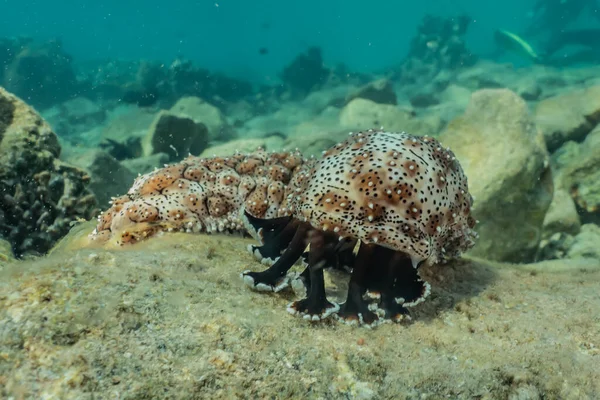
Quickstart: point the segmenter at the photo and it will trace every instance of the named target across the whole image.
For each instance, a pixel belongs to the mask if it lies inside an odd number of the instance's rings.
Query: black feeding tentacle
[[[356,239],[347,238],[343,238],[331,233],[325,233],[326,246],[325,244],[326,254],[324,255],[325,263],[322,269],[330,268],[342,270],[346,272],[351,272],[353,267],[355,258],[354,251],[357,241]],[[301,292],[309,293],[310,287],[310,276],[308,264],[309,252],[305,252],[302,256],[303,262],[306,266],[302,273],[293,278],[292,285],[297,294]]]
[[[345,303],[341,305],[341,308],[338,314],[339,319],[350,324],[363,324],[368,326],[372,325],[378,321],[378,316],[373,312],[369,310],[368,304],[363,298],[369,284],[369,278],[372,273],[372,266],[379,261],[373,259],[377,245],[361,243],[355,260],[353,269],[349,284],[347,299]]]
[[[313,230],[309,233],[310,247],[308,259],[308,264],[309,283],[307,293],[307,297],[301,300],[293,302],[288,305],[288,311],[295,315],[299,315],[306,319],[316,321],[326,318],[339,310],[339,306],[329,301],[326,296],[323,272],[324,268],[328,267],[329,259],[334,252],[335,246],[332,241],[330,236],[320,231]]]
[[[298,223],[290,217],[283,217],[271,219],[264,219],[255,217],[245,211],[245,216],[248,223],[252,229],[261,240],[261,246],[249,245],[248,250],[260,261],[267,260],[274,262],[282,253],[290,243],[297,229]]]
[[[412,307],[422,302],[430,294],[430,287],[428,283],[422,280],[418,274],[418,269],[413,267],[410,259],[404,254],[400,252],[394,252],[390,264],[390,268],[392,272],[392,285],[390,289],[390,295],[394,297],[396,303],[406,307]]]
[[[428,284],[421,280],[418,274],[417,269],[413,268],[411,260],[406,254],[382,247],[378,247],[375,251],[380,262],[373,266],[370,276],[367,295],[372,299],[376,300],[376,305],[383,313],[384,318],[399,322],[409,315],[406,308],[417,304],[425,298],[429,292],[429,288]]]
[[[247,286],[260,291],[273,291],[277,292],[287,286],[286,274],[289,270],[299,258],[306,247],[306,236],[310,226],[306,224],[299,224],[292,239],[284,252],[272,266],[265,271],[259,272],[243,271],[242,277]]]

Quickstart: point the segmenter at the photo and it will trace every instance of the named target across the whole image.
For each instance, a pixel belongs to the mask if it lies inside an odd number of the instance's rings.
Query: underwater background
[[[0,1],[0,399],[170,398],[467,399],[600,399],[600,13],[600,0],[417,1],[171,1]],[[361,246],[378,245],[352,230],[346,239],[359,243],[347,253],[337,247],[325,264],[324,285],[332,306],[319,312],[298,311],[299,298],[310,294],[308,254],[278,281],[260,281],[260,273],[292,247],[287,199],[309,193],[301,179],[318,179],[318,169],[309,169],[358,137],[371,138],[370,129],[392,132],[392,142],[408,131],[425,147],[438,140],[455,168],[440,180],[468,179],[468,192],[450,199],[432,197],[465,213],[465,226],[451,225],[445,242],[434,233],[421,233],[444,254],[437,263],[422,262],[413,283],[424,282],[421,297],[386,305],[386,292],[364,295],[371,308],[349,318],[347,308]],[[204,196],[205,215],[177,196]],[[312,229],[339,236],[340,226],[311,221]],[[253,189],[227,192],[238,172]],[[428,258],[390,246],[415,266]],[[408,140],[394,151],[425,161],[426,155],[408,149]],[[283,217],[288,231],[265,228],[273,216]],[[235,171],[222,186],[213,183],[223,167]],[[372,257],[371,273],[388,259]],[[207,173],[187,172],[190,164]],[[345,220],[361,219],[358,210]],[[379,209],[367,201],[363,208]]]
[[[282,3],[277,1],[245,2],[178,1],[171,4],[151,3],[141,7],[131,2],[124,3],[119,1],[85,2],[67,0],[59,6],[45,2],[7,2],[3,8],[3,23],[0,29],[1,36],[28,36],[42,41],[54,38],[60,38],[69,54],[78,62],[101,59],[142,59],[166,62],[182,56],[208,69],[220,71],[240,78],[260,80],[275,75],[299,53],[314,45],[322,47],[325,62],[329,64],[344,63],[353,71],[370,72],[383,69],[401,61],[409,49],[410,40],[424,15],[431,14],[448,17],[467,12],[472,21],[467,37],[474,51],[487,51],[491,46],[493,31],[498,28],[518,31],[526,26],[533,2],[514,1],[486,3],[480,2],[433,0],[408,4],[384,1],[368,7],[360,2],[335,1],[325,2],[313,1]],[[270,49],[268,57],[261,56],[258,50],[262,47]]]

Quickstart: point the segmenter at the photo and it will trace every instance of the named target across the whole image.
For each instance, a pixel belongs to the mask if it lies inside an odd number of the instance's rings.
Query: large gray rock
[[[133,182],[136,175],[105,151],[99,150],[92,150],[72,160],[75,164],[88,172],[92,178],[89,187],[96,196],[101,207],[107,208],[111,197],[117,196],[126,193]]]
[[[84,97],[76,97],[60,104],[54,106],[44,111],[43,116],[60,136],[69,136],[92,130],[105,122],[107,115],[106,110],[102,108],[94,102]]]
[[[379,79],[363,86],[346,97],[346,104],[354,99],[359,98],[367,99],[379,104],[385,104],[398,105],[397,98],[392,82],[386,79]]]
[[[573,199],[567,190],[555,187],[554,196],[544,220],[543,227],[543,237],[546,239],[558,232],[562,232],[572,234],[577,234],[581,227],[581,221],[573,200]]]
[[[595,224],[586,224],[581,227],[579,234],[575,236],[574,242],[568,251],[567,256],[570,258],[594,258],[600,261],[600,246],[598,245],[600,242],[600,227]]]
[[[102,135],[102,139],[108,139],[120,142],[124,142],[131,137],[143,138],[147,133],[148,128],[156,118],[156,112],[149,108],[141,108],[128,104],[126,105],[121,105],[113,110],[108,117],[107,123],[103,129]]]
[[[379,104],[367,99],[357,98],[348,103],[341,111],[339,119],[341,127],[352,131],[363,130],[382,127],[389,131],[404,131],[415,134],[423,135],[427,134],[432,135],[436,134],[439,130],[441,122],[439,118],[430,118],[426,120],[422,119],[416,118],[414,112],[400,108],[396,106],[388,104]]]
[[[190,153],[195,155],[199,154],[208,146],[209,136],[207,127],[202,123],[196,122],[190,118],[175,115],[168,111],[161,111],[157,116],[149,129],[147,134],[142,141],[143,156],[148,156],[158,153],[165,153],[169,155],[171,161],[181,160]]]
[[[475,198],[474,213],[480,221],[476,229],[481,236],[471,253],[489,259],[511,261],[526,261],[534,258],[541,237],[544,217],[552,199],[553,188],[548,156],[543,137],[534,124],[524,100],[512,91],[505,89],[484,89],[474,93],[464,114],[451,122],[439,138],[445,146],[449,146],[455,153],[468,176],[470,191]]]
[[[588,259],[595,260],[596,265],[600,265],[600,248],[597,243],[600,243],[600,227],[595,224],[583,224],[578,235],[572,235],[562,232],[558,232],[541,242],[538,254],[538,259],[542,260],[561,259],[567,258],[571,260],[576,259]]]
[[[194,122],[203,124],[207,127],[210,140],[215,141],[225,141],[235,136],[235,133],[232,128],[227,122],[222,112],[216,107],[197,97],[190,96],[179,99],[175,105],[170,110],[171,113],[180,117],[191,118]]]
[[[124,160],[120,161],[121,164],[131,171],[135,173],[146,174],[144,173],[150,172],[156,168],[161,168],[165,164],[169,162],[169,156],[164,153],[158,153],[148,156]]]
[[[577,90],[558,95],[544,100],[538,103],[535,112],[535,121],[542,131],[544,135],[548,148],[552,152],[559,148],[563,143],[570,140],[580,142],[584,140],[586,136],[600,121],[600,85],[596,85],[585,89]]]
[[[577,144],[570,142],[566,143],[564,147],[564,151],[559,160],[561,166],[557,180],[557,185],[571,193],[583,218],[583,222],[589,222],[600,223],[600,125],[588,135],[583,143]]]
[[[224,157],[233,155],[237,152],[246,153],[252,152],[260,148],[262,148],[268,151],[280,151],[283,146],[283,138],[276,136],[270,136],[272,137],[260,138],[254,138],[238,139],[210,147],[200,154],[200,157],[207,158],[207,157],[220,156]]]

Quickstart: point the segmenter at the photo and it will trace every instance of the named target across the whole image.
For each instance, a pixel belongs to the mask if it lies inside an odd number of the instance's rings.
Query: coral
[[[9,241],[16,256],[44,253],[70,229],[71,223],[81,218],[90,218],[96,211],[96,199],[86,188],[89,177],[82,171],[58,160],[60,149],[57,138],[49,126],[36,112],[15,96],[0,88],[0,193],[0,234]]]
[[[464,38],[471,19],[465,15],[454,18],[446,18],[426,15],[419,26],[417,34],[411,41],[409,53],[400,69],[400,78],[405,83],[426,82],[443,70],[452,70],[473,65],[477,58],[467,49]]]
[[[126,195],[115,199],[111,208],[101,215],[96,228],[89,238],[100,242],[111,240],[119,244],[132,243],[166,230],[201,231],[247,231],[262,242],[260,246],[250,246],[249,250],[264,264],[272,264],[267,270],[260,272],[245,271],[242,275],[244,282],[253,289],[276,292],[290,285],[306,289],[307,297],[289,305],[288,311],[311,320],[319,320],[334,314],[345,322],[375,325],[384,318],[399,321],[407,314],[406,308],[418,304],[429,294],[429,285],[418,276],[418,267],[425,261],[429,264],[455,257],[472,246],[476,235],[472,229],[476,221],[471,216],[472,199],[468,191],[467,180],[455,156],[432,138],[372,130],[355,134],[323,153],[323,158],[304,160],[298,152],[265,154],[262,150],[250,154],[208,158],[189,157],[181,162],[139,177]],[[327,300],[324,289],[323,268],[352,269],[347,301],[341,307]],[[303,254],[308,267],[299,275],[290,280],[286,273]],[[363,300],[365,293],[374,301],[370,304]]]

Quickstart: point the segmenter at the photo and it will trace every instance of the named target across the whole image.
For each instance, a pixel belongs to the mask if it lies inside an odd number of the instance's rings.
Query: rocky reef
[[[68,232],[72,223],[80,219],[89,219],[96,211],[96,198],[86,187],[90,177],[83,171],[59,160],[60,146],[56,135],[40,115],[18,98],[0,87],[0,194],[0,235],[11,243],[14,254],[18,256],[43,254]]]
[[[600,279],[600,67],[560,68],[544,65],[515,66],[475,58],[464,44],[468,18],[424,18],[403,64],[376,73],[357,74],[342,66],[325,66],[320,48],[304,50],[281,70],[277,85],[253,88],[182,60],[164,64],[110,60],[77,68],[76,81],[92,83],[75,97],[62,94],[42,112],[46,121],[12,94],[0,90],[0,310],[0,398],[90,398],[109,393],[116,398],[266,398],[270,397],[313,398],[599,399],[597,372],[600,342],[598,326]],[[464,205],[476,220],[477,243],[458,259],[412,270],[410,257],[383,274],[387,253],[362,253],[334,235],[348,232],[345,222],[369,224],[384,221],[391,229],[373,236],[359,230],[360,240],[374,246],[395,237],[415,247],[393,224],[412,212],[398,196],[398,207],[363,199],[362,194],[410,196],[406,188],[382,188],[386,172],[404,174],[403,183],[425,186],[415,204],[433,202],[421,211],[433,215],[426,223],[407,229],[407,235],[430,230],[422,245],[434,243],[445,227],[436,224],[438,201],[461,198],[461,190],[444,198],[440,185],[458,175],[407,177],[430,159],[411,147],[428,143],[443,155],[439,161],[459,159],[473,199]],[[342,321],[361,321],[362,328],[333,323],[325,317],[333,308],[307,313],[304,304],[343,303],[349,292],[361,307],[359,318],[343,309]],[[401,288],[410,307],[393,315],[385,282],[413,282]],[[14,56],[31,43],[15,39],[0,46],[0,65],[16,65]],[[310,236],[289,220],[290,214],[316,223]],[[96,216],[94,196],[104,213],[99,221],[73,223]],[[436,247],[442,257],[452,250],[452,239]],[[388,132],[370,147],[370,130]],[[368,312],[390,317],[368,324]],[[393,152],[412,158],[399,167]],[[414,272],[395,281],[394,270]],[[31,97],[31,104],[43,100],[42,92]],[[337,156],[351,150],[350,163]],[[268,292],[261,297],[243,286]],[[285,307],[305,320],[286,316]],[[67,56],[58,67],[71,65]],[[300,239],[310,240],[309,252]]]
[[[597,370],[599,340],[597,326],[600,265],[592,259],[579,259],[566,263],[560,260],[527,265],[499,264],[472,258],[422,271],[432,282],[431,299],[415,307],[412,324],[385,324],[374,330],[321,322],[314,324],[283,315],[278,311],[296,296],[291,291],[279,296],[259,296],[242,288],[238,272],[257,263],[244,249],[256,241],[233,236],[174,234],[158,237],[124,251],[79,248],[78,240],[93,228],[86,223],[78,228],[45,259],[0,268],[0,398],[20,393],[23,397],[89,398],[109,393],[122,398],[271,398],[275,393],[282,398],[375,399],[383,398],[526,399],[552,398],[571,399],[595,399],[600,392]],[[327,294],[334,301],[341,301],[346,290],[345,273],[326,274]]]

